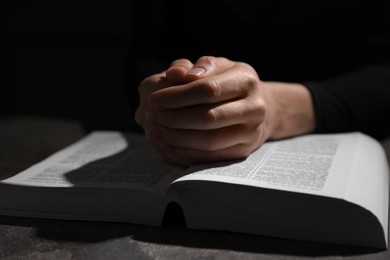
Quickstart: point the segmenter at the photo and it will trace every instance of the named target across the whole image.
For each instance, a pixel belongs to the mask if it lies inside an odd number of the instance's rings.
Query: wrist
[[[310,93],[304,85],[297,83],[269,82],[263,82],[264,86],[268,91],[270,98],[270,110],[271,130],[269,139],[279,139],[313,132],[315,128],[315,119],[313,103]]]

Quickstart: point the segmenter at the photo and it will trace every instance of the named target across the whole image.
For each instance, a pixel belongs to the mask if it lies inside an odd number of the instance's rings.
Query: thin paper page
[[[93,133],[76,143],[56,153],[45,160],[33,166],[19,174],[6,180],[2,181],[3,183],[34,186],[59,187],[68,187],[76,185],[81,185],[97,187],[124,187],[131,186],[132,188],[147,189],[152,188],[163,191],[177,176],[182,170],[175,166],[163,163],[158,153],[146,143],[143,136],[135,135],[124,135],[119,132],[105,132],[102,131]]]
[[[386,242],[388,238],[387,230],[388,222],[388,217],[389,171],[389,167],[386,156],[382,146],[376,142],[372,142],[371,137],[365,136],[361,136],[355,159],[356,162],[352,169],[353,173],[350,177],[347,190],[346,191],[346,200],[362,206],[373,213],[378,218],[382,225],[385,231]],[[367,154],[371,155],[368,158]]]
[[[344,196],[349,177],[352,160],[355,152],[359,134],[357,133],[348,133],[350,134],[316,135],[310,135],[297,137],[279,141],[266,143],[260,148],[243,161],[228,162],[194,166],[187,169],[186,175],[176,181],[189,180],[207,180],[241,184],[269,188],[301,192],[305,193],[320,194],[340,198]]]

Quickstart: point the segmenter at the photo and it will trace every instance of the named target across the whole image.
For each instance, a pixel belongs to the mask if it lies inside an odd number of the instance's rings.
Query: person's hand
[[[199,162],[206,162],[244,158],[256,149],[268,139],[276,139],[298,134],[312,130],[314,123],[312,112],[310,96],[305,88],[298,84],[272,83],[266,83],[260,80],[255,70],[248,64],[241,62],[236,62],[223,58],[207,56],[201,58],[194,64],[186,59],[175,60],[168,70],[148,77],[139,85],[140,103],[135,116],[137,123],[141,125],[151,143],[158,147],[166,160],[183,165]],[[292,85],[290,90],[294,102],[298,101],[299,113],[302,114],[302,110],[309,108],[303,117],[285,111],[287,106],[286,101],[292,98],[285,94],[286,85]],[[294,119],[298,121],[291,124],[282,121],[292,114]],[[301,97],[310,103],[301,103]],[[286,132],[291,125],[298,129],[292,129]],[[295,104],[286,110],[295,109]],[[307,127],[302,127],[301,123],[306,123]]]

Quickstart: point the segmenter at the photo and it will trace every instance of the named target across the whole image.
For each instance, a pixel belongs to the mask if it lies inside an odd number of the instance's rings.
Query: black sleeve
[[[316,132],[321,133],[353,131],[358,130],[370,135],[378,139],[382,139],[390,135],[390,125],[388,120],[390,113],[390,66],[369,66],[332,79],[315,82],[305,82],[303,83],[311,93],[314,104],[316,119]]]
[[[301,81],[311,93],[313,99],[316,118],[316,132],[321,133],[353,131],[361,131],[379,140],[390,136],[390,125],[388,121],[390,113],[390,30],[388,30],[390,22],[390,6],[388,2],[383,3],[363,1],[359,7],[355,22],[347,28],[356,29],[354,40],[347,43],[347,47],[338,52],[332,63],[328,63],[329,69],[344,61],[352,61],[349,65],[339,72],[329,77]],[[342,54],[353,47],[355,48],[351,55],[342,57]]]

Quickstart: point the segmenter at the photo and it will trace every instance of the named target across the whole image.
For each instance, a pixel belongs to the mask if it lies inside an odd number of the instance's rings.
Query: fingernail
[[[201,68],[193,68],[187,73],[190,74],[200,76],[204,75],[206,71],[205,69]]]

